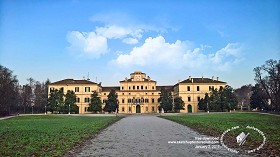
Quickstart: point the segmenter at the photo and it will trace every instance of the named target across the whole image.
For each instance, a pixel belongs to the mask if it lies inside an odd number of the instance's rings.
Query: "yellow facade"
[[[213,89],[223,87],[227,84],[224,82],[218,81],[218,77],[216,80],[207,78],[192,78],[190,77],[184,81],[180,81],[173,86],[157,86],[157,82],[150,79],[150,77],[140,71],[136,71],[130,74],[130,79],[126,78],[119,82],[120,86],[112,87],[103,87],[99,84],[92,82],[88,80],[79,80],[67,79],[56,82],[49,85],[49,92],[50,90],[63,88],[65,95],[68,90],[74,91],[77,97],[77,101],[76,103],[79,108],[79,114],[90,113],[87,110],[89,106],[90,96],[93,91],[97,91],[99,94],[104,107],[109,93],[111,89],[115,90],[118,96],[119,104],[119,113],[154,113],[158,112],[158,108],[159,104],[158,99],[160,96],[160,91],[162,87],[170,91],[174,97],[181,96],[185,104],[185,109],[180,112],[198,112],[198,103],[201,98],[204,98],[205,94],[210,92],[213,87]]]
[[[182,97],[182,99],[185,103],[184,110],[181,110],[181,112],[198,112],[198,104],[200,99],[204,98],[205,94],[206,93],[210,93],[212,89],[220,89],[221,87],[225,87],[226,83],[224,82],[219,81],[218,78],[215,80],[213,76],[212,79],[206,78],[192,78],[190,75],[189,78],[181,82],[177,83],[174,87],[174,97],[178,97],[176,96]]]

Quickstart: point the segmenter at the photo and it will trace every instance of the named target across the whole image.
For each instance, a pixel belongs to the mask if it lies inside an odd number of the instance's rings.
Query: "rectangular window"
[[[152,86],[152,89],[154,89],[154,86]]]
[[[190,86],[187,86],[187,91],[190,91]]]
[[[212,86],[209,86],[209,90],[210,92],[212,88],[210,87]]]
[[[62,87],[59,89],[63,92],[64,92],[64,88]]]
[[[191,97],[188,97],[188,101],[191,101]]]
[[[123,85],[122,87],[122,91],[124,89]]]
[[[122,108],[122,112],[124,112],[125,108],[123,106]]]
[[[90,87],[85,87],[85,92],[90,92]]]
[[[137,90],[139,90],[139,86],[137,86]]]
[[[147,86],[145,86],[146,91],[147,90]]]
[[[142,91],[143,90],[143,86],[141,86]]]
[[[106,99],[104,99],[103,101],[104,105],[106,103]]]
[[[50,92],[53,92],[54,90],[54,88],[50,88]]]
[[[135,86],[133,86],[133,90],[135,90]]]
[[[125,99],[122,99],[122,103],[125,103]]]
[[[131,89],[129,85],[129,91]]]
[[[84,102],[90,102],[90,98],[86,98],[85,97]]]
[[[75,87],[75,92],[79,92],[79,87]]]
[[[79,103],[80,102],[80,98],[76,98],[76,102]]]
[[[198,103],[200,101],[200,97],[198,95],[197,99]]]
[[[154,103],[154,98],[151,99],[152,103]]]
[[[152,110],[154,113],[154,106],[152,106]]]
[[[197,87],[197,91],[200,91],[200,87],[198,85]]]
[[[146,111],[148,111],[148,107],[146,107]]]
[[[131,112],[131,107],[129,107],[129,112]]]
[[[149,99],[145,99],[145,103],[149,103]]]

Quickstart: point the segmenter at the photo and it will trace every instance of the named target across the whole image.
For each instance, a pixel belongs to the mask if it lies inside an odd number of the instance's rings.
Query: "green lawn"
[[[60,156],[64,154],[73,148],[77,144],[79,144],[110,124],[120,119],[121,118],[115,117],[97,117],[75,116],[43,115],[41,116],[22,116],[0,121],[0,156]]]
[[[246,142],[252,145],[255,143],[262,143],[263,137],[259,133],[253,130],[247,129],[246,130],[246,126],[251,126],[256,128],[263,132],[267,139],[267,141],[263,149],[257,153],[261,154],[270,153],[275,156],[275,153],[279,155],[280,151],[280,117],[276,116],[253,113],[212,113],[208,114],[195,115],[195,114],[175,116],[164,116],[163,118],[174,121],[187,126],[197,131],[202,134],[220,137],[224,131],[231,128],[239,125],[242,129],[237,129],[230,132],[229,135],[233,135],[231,143],[236,143],[235,138],[242,131],[251,133],[247,141],[250,141],[250,137],[252,142]]]

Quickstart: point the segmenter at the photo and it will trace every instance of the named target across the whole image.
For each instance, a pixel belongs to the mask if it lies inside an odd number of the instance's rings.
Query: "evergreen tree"
[[[220,110],[220,100],[219,93],[217,89],[213,90],[212,89],[211,95],[209,99],[210,100],[208,106],[209,104],[209,110],[218,111]]]
[[[162,88],[161,91],[159,100],[160,104],[159,110],[160,109],[162,108],[165,112],[172,111],[173,105],[173,98],[171,92],[166,90],[167,89]]]
[[[174,100],[174,111],[176,112],[180,112],[180,110],[184,110],[184,104],[185,104],[183,100],[182,101],[182,97],[175,97]]]
[[[213,90],[212,91],[210,96],[209,97],[207,92],[203,100],[202,98],[198,104],[199,110],[212,111],[224,111],[226,108],[229,112],[229,110],[237,109],[238,101],[236,96],[233,92],[233,88],[227,85],[225,88],[220,88],[218,91],[217,89]]]
[[[268,109],[267,100],[266,102],[267,98],[265,91],[261,88],[259,84],[256,84],[252,89],[253,92],[250,98],[250,102],[251,106],[252,109],[256,109],[256,108],[260,110],[265,109],[263,110],[267,110]]]
[[[52,112],[53,113],[55,111],[59,112],[59,113],[63,111],[64,105],[64,101],[63,99],[64,95],[62,90],[54,89],[56,90],[51,91],[50,94],[50,98],[49,96],[48,101],[47,110]]]
[[[76,96],[74,92],[74,91],[71,90],[71,91],[68,90],[65,96],[65,101],[64,105],[65,104],[63,109],[63,113],[68,113],[69,111],[69,104],[70,106],[70,113],[75,112],[73,113],[77,113],[79,112],[78,108],[79,109],[77,105],[76,104]]]
[[[102,110],[102,103],[100,97],[99,97],[97,92],[96,91],[93,91],[92,95],[91,93],[91,100],[89,105],[91,106],[89,107],[88,111],[91,111],[95,113],[103,111]]]
[[[233,92],[233,88],[227,85],[228,86],[224,86],[226,87],[221,91],[222,93],[221,95],[225,96],[224,97],[224,101],[222,102],[225,106],[225,108],[229,111],[235,109],[239,108],[238,107],[238,100],[236,96]]]
[[[105,106],[103,110],[110,113],[113,112],[115,112],[117,110],[118,113],[119,102],[118,101],[118,96],[116,92],[114,92],[116,91],[112,89],[108,95],[107,97],[109,98],[107,100]]]

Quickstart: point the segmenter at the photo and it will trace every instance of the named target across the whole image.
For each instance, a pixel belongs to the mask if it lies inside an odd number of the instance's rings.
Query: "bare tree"
[[[246,108],[250,107],[250,98],[252,94],[252,85],[250,84],[248,85],[244,85],[239,88],[235,89],[234,92],[238,100],[239,107],[242,109],[242,107],[248,107]]]
[[[4,116],[10,114],[10,108],[17,105],[17,100],[16,102],[18,95],[17,89],[18,85],[18,81],[15,75],[12,74],[12,71],[5,67],[1,65],[0,66],[0,115]]]
[[[262,85],[261,86],[264,90],[268,98],[267,102],[271,102],[271,109],[279,111],[280,109],[280,65],[280,60],[274,60],[270,59],[265,62],[265,64],[259,67],[254,68],[255,76],[255,80],[258,84]]]

